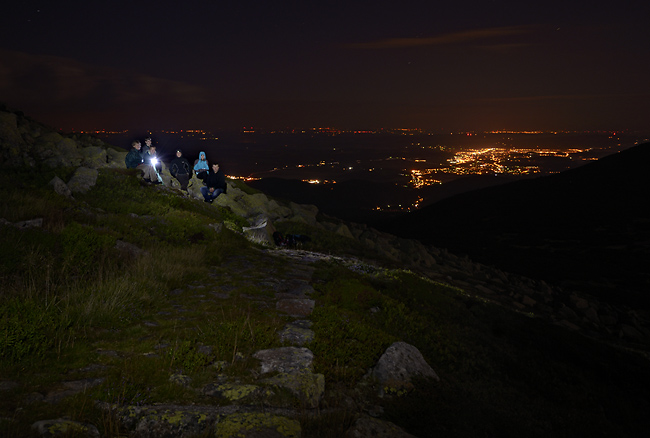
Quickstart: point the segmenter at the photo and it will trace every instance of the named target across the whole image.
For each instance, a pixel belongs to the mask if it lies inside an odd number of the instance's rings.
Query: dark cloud
[[[205,102],[209,94],[207,90],[190,84],[135,73],[130,71],[102,68],[85,64],[73,59],[43,55],[34,55],[0,49],[0,58],[2,62],[0,69],[0,94],[8,103],[17,102],[28,105],[48,103],[57,106],[95,107],[99,105],[109,107],[135,104],[152,100],[164,100],[174,104],[193,104]]]
[[[531,33],[538,27],[534,26],[509,26],[505,27],[478,29],[449,33],[441,35],[428,37],[394,38],[384,39],[372,42],[348,44],[346,47],[354,49],[395,49],[416,47],[435,46],[455,44],[482,41],[495,38],[516,36]]]

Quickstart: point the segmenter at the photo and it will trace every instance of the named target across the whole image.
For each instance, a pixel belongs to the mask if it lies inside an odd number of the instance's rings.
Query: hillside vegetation
[[[169,187],[144,184],[137,172],[115,167],[100,167],[95,185],[68,198],[55,192],[50,183],[55,176],[68,182],[77,168],[34,162],[2,166],[0,186],[0,436],[153,436],[283,436],[326,437],[373,435],[364,421],[388,436],[508,437],[639,436],[648,430],[650,406],[650,366],[643,355],[553,323],[531,311],[518,310],[497,299],[477,295],[471,285],[487,271],[472,263],[456,264],[454,256],[432,249],[438,260],[428,268],[413,263],[413,252],[394,246],[390,252],[378,250],[379,237],[366,240],[349,231],[364,228],[317,214],[312,222],[294,217],[273,222],[277,230],[311,237],[299,248],[277,248],[245,238],[250,222],[226,206],[205,203]],[[397,340],[415,346],[440,379],[414,378],[393,390],[366,374]],[[309,394],[278,383],[286,370],[264,371],[260,353],[290,345],[289,338],[314,356],[307,376],[316,380]],[[58,430],[39,431],[35,424],[58,419]],[[301,305],[312,302],[310,310],[285,308],[282,303]],[[230,180],[231,188],[254,194],[253,190]],[[504,289],[515,290],[521,283],[509,284],[505,274]],[[5,136],[0,143],[6,150],[10,142]],[[254,435],[261,426],[269,435]]]

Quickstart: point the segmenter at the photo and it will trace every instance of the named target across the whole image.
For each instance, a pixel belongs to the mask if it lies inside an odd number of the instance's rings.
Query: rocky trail
[[[187,388],[191,386],[209,402],[203,404],[177,405],[146,404],[128,405],[100,402],[99,406],[117,420],[120,429],[128,431],[130,437],[196,436],[214,430],[217,437],[297,437],[301,436],[300,418],[323,414],[320,401],[325,389],[325,377],[313,371],[313,354],[306,346],[314,337],[311,318],[315,305],[312,286],[313,262],[330,256],[301,251],[283,250],[265,250],[260,252],[262,266],[252,263],[245,257],[235,257],[211,271],[207,278],[193,282],[184,288],[170,291],[169,307],[160,311],[155,318],[139,321],[145,333],[139,333],[140,340],[157,337],[157,329],[163,324],[176,324],[180,327],[201,326],[212,311],[225,301],[237,299],[240,306],[252,306],[288,320],[277,334],[283,347],[255,351],[252,356],[258,362],[247,374],[246,382],[219,372],[215,379],[196,387],[184,373],[173,373],[169,381]],[[80,370],[71,370],[71,374],[87,377],[62,381],[45,394],[34,393],[26,403],[42,402],[58,403],[64,399],[102,384],[107,367],[102,361]],[[33,427],[42,436],[54,436],[63,432],[78,432],[85,436],[99,436],[98,428],[94,424],[79,423],[64,417],[36,422]],[[378,432],[382,436],[411,436],[395,425],[363,414],[348,432],[348,436],[367,436]],[[114,358],[116,364],[128,358],[133,352],[97,347],[97,355]],[[153,351],[143,354],[150,357],[159,356],[174,348],[173,340],[162,340]],[[249,359],[234,351],[232,362],[218,361],[207,365],[221,371],[237,362]],[[212,353],[212,346],[201,346],[197,349],[208,356]]]

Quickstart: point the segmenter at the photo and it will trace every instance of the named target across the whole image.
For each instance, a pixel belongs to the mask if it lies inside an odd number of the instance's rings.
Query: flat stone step
[[[280,299],[276,304],[276,310],[287,314],[293,317],[306,317],[312,314],[315,306],[315,300],[309,299]]]

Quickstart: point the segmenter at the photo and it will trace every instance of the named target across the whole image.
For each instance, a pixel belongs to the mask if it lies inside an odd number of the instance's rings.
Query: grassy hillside
[[[129,431],[96,402],[133,406],[163,404],[224,406],[233,402],[208,397],[198,389],[221,378],[248,384],[258,377],[259,364],[251,355],[257,350],[281,346],[278,334],[289,318],[269,304],[278,280],[290,281],[298,275],[291,262],[247,241],[240,233],[245,221],[224,208],[190,199],[173,190],[142,184],[133,171],[101,168],[96,187],[71,199],[55,194],[48,184],[55,174],[66,181],[74,169],[35,168],[4,169],[0,176],[0,237],[0,436],[25,437],[36,435],[30,426],[38,420],[62,417],[96,425],[102,436],[125,436]],[[341,436],[357,417],[368,412],[398,425],[417,437],[638,436],[647,431],[650,406],[650,368],[645,358],[577,335],[524,313],[514,312],[373,257],[374,252],[357,241],[320,228],[297,223],[276,223],[280,231],[307,234],[313,239],[301,249],[325,255],[310,262],[316,306],[312,315],[314,338],[307,346],[315,355],[315,371],[325,375],[326,388],[319,409],[311,410],[277,393],[271,403],[293,411],[305,437]],[[415,345],[441,378],[440,382],[422,381],[403,397],[378,397],[371,384],[358,384],[388,345],[398,339]],[[43,217],[42,227],[20,229],[12,223]],[[177,385],[169,378],[180,375],[191,378],[189,385]],[[70,391],[70,382],[87,382],[84,391]],[[345,263],[351,256],[363,258],[366,262]],[[259,400],[252,404],[262,410],[269,408]],[[70,430],[65,436],[84,436]]]

